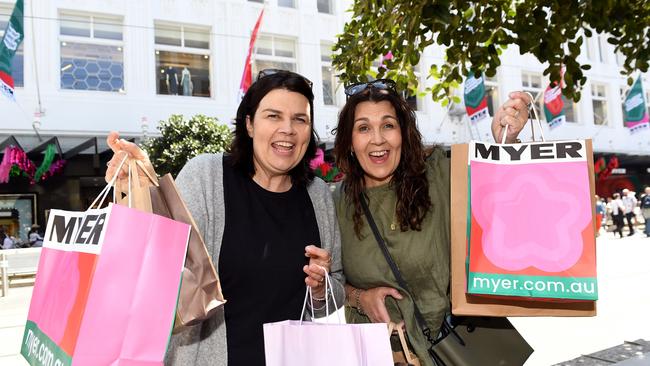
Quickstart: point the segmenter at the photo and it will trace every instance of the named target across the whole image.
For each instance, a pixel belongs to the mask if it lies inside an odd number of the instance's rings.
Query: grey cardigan
[[[219,255],[223,236],[225,217],[223,181],[223,154],[203,154],[192,159],[185,165],[176,180],[181,195],[196,223],[218,272]],[[227,365],[226,327],[223,306],[214,317],[199,324],[182,333],[172,336],[165,360],[165,365],[208,365],[223,366]],[[316,216],[322,247],[330,252],[332,258],[331,271],[334,296],[339,307],[343,305],[345,295],[343,286],[344,280],[342,269],[339,228],[331,193],[326,183],[316,177],[308,187],[308,191]],[[316,317],[324,316],[325,311],[325,306],[314,310]],[[272,280],[267,277],[268,285],[272,285]],[[330,310],[334,307],[330,298]],[[261,273],[260,278],[265,278]]]

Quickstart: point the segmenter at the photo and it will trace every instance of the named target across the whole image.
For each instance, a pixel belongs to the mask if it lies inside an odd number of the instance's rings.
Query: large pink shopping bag
[[[106,208],[77,212],[54,210],[50,212],[21,351],[31,365],[161,365],[171,333],[190,227],[186,224],[119,205],[110,205]]]
[[[468,176],[469,187],[468,223],[467,292],[472,294],[571,300],[597,300],[596,260],[593,212],[593,176],[588,168],[592,153],[589,140],[570,141],[538,142],[508,145],[473,142],[469,143]]]
[[[393,359],[386,323],[358,324],[331,324],[288,320],[280,322],[264,324],[264,339],[266,362],[266,366],[329,366],[333,365],[342,366],[393,366]]]

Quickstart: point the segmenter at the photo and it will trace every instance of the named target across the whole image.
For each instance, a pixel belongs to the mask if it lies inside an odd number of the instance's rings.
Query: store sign
[[[612,170],[612,174],[617,174],[622,175],[626,174],[626,168],[617,168]]]

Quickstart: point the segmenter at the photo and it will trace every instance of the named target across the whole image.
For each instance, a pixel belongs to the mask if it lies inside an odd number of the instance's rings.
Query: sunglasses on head
[[[378,79],[373,81],[367,82],[362,82],[349,85],[345,89],[345,94],[349,97],[356,95],[364,91],[370,87],[379,90],[385,90],[389,92],[397,93],[396,84],[394,80],[388,79]]]
[[[313,84],[310,80],[303,76],[294,72],[286,70],[269,68],[270,69],[264,69],[260,71],[259,72],[256,80],[272,75],[280,73],[282,73],[294,75],[301,78],[308,84],[311,89],[313,85]]]

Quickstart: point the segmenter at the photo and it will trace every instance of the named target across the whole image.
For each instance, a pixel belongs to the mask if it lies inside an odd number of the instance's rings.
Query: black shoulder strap
[[[360,199],[362,208],[378,244],[396,279],[398,284],[407,292],[411,293],[406,282],[403,278],[395,262],[390,254],[386,245],[381,235],[380,234],[372,215],[370,212],[366,199],[363,193],[360,193]],[[431,334],[431,331],[427,325],[425,320],[416,303],[415,302],[415,298],[413,298],[414,307],[416,320],[427,340],[433,345],[435,341]]]

